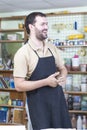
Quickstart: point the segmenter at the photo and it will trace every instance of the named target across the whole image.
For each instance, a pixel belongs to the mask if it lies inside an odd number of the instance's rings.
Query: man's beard
[[[48,35],[47,34],[39,33],[39,35],[36,35],[37,39],[41,40],[42,41],[48,38]]]

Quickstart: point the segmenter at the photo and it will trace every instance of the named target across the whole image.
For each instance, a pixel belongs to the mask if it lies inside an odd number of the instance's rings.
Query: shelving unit
[[[84,96],[82,95],[87,96],[87,92],[77,91],[64,91],[64,93],[70,95],[75,96],[73,95],[78,96]],[[69,110],[70,113],[79,114],[86,114],[87,116],[87,111],[79,110]]]
[[[22,46],[22,44],[27,38],[26,32],[24,27],[25,17],[27,16],[14,16],[10,17],[4,17],[0,18],[0,57],[2,58],[3,64],[6,64],[7,60],[8,57],[5,57],[11,54],[12,55],[11,60],[13,60],[13,57],[17,50],[18,49]],[[0,125],[22,125],[20,124],[26,125],[27,120],[26,119],[26,110],[25,106],[26,98],[26,93],[24,92],[18,92],[14,89],[16,88],[11,88],[8,84],[8,88],[7,88],[0,86],[0,93],[9,93],[9,98],[7,103],[6,104],[2,103],[2,105],[0,102],[0,110],[3,110],[7,111],[6,120],[7,121],[1,121],[0,119]],[[0,67],[0,76],[4,77],[8,77],[9,79],[13,77],[13,68],[6,68],[6,66],[5,66],[3,71]],[[19,24],[22,24],[22,27],[19,27]],[[10,36],[7,35],[10,34]],[[1,49],[5,48],[4,49],[4,50]],[[4,96],[3,99],[5,98]],[[0,116],[1,118],[1,114]],[[9,51],[10,50],[12,51]],[[4,59],[5,58],[7,59]]]
[[[26,16],[13,16],[11,17],[4,17],[0,18],[0,41],[1,45],[0,43],[1,48],[0,46],[1,50],[1,54],[0,54],[3,59],[8,60],[6,59],[10,54],[10,56],[13,60],[14,55],[16,52],[22,45],[27,38],[27,36],[24,25],[25,19]]]
[[[17,125],[20,124],[18,125],[22,124],[26,125],[26,107],[25,109],[26,96],[25,92],[18,92],[14,89],[16,88],[10,88],[8,85],[8,88],[3,88],[5,87],[0,88],[0,93],[5,93],[3,92],[9,93],[9,97],[8,102],[5,103],[7,104],[2,103],[1,105],[1,103],[2,100],[1,99],[3,98],[3,101],[5,97],[1,97],[0,98],[0,110],[5,110],[7,111],[6,120],[5,122],[1,121],[3,122],[0,122],[0,125],[4,124],[5,125],[11,125],[9,124],[13,125]],[[12,71],[1,70],[0,72],[0,76],[1,75],[4,77],[8,77],[12,76]],[[9,101],[10,101],[12,102],[9,103]],[[19,100],[19,105],[18,103]]]
[[[86,59],[87,51],[87,45],[84,46],[80,45],[82,46],[78,45],[80,46],[59,46],[59,47],[62,52],[62,47],[63,49],[63,53],[66,53],[66,49],[70,49],[68,48],[72,49],[72,52],[71,50],[69,54],[69,56],[67,51],[66,57],[68,55],[68,58],[72,58],[72,55],[70,53],[74,52],[73,51],[73,49],[77,49],[75,50],[74,51],[78,52],[77,51],[78,49],[82,47],[85,47],[86,52],[85,59],[86,60],[82,60],[86,63],[85,64],[87,63]],[[79,70],[73,71],[71,67],[71,70],[68,70],[68,75],[76,76],[76,75],[80,78],[76,79],[74,77],[74,80],[80,80],[75,82],[78,82],[78,86],[81,87],[80,84],[81,86],[81,76],[86,76],[87,74],[87,70],[84,72],[81,71],[79,67]],[[67,90],[64,91],[65,94],[75,96],[87,96],[87,91],[83,92],[82,92],[80,87],[80,91],[74,91],[73,89],[73,85],[75,85],[73,82],[72,86],[72,90],[69,91]],[[86,110],[82,111],[84,110],[69,110],[70,115],[71,114],[73,114],[80,115],[78,114],[85,115],[83,114],[87,115],[87,111]],[[82,57],[83,59],[84,57],[85,56],[80,56],[80,61]],[[65,52],[64,50],[65,47]]]
[[[78,54],[80,58],[81,62],[81,64],[87,64],[87,32],[85,32],[85,26],[87,26],[87,12],[56,12],[52,12],[54,13],[49,13],[47,14],[49,26],[49,41],[50,41],[60,49],[61,56],[65,59],[68,58],[72,59],[72,57],[76,54]],[[72,88],[76,82],[79,87],[81,80],[81,76],[87,76],[87,68],[85,72],[80,71],[82,70],[74,71],[71,69],[69,70],[68,71],[68,75],[73,75],[74,79],[74,84],[73,82]],[[87,91],[83,92],[81,90],[79,91],[73,91],[73,89],[69,91],[66,91],[64,87],[64,94],[67,95],[75,96],[79,96],[84,97],[82,96],[87,96]],[[87,110],[83,110],[79,109],[77,110],[73,109],[75,110],[69,110],[70,116],[72,121],[72,119],[73,113],[76,117],[76,120],[78,115],[81,115],[82,119],[85,114],[87,118]],[[74,32],[80,34],[78,33],[82,33],[84,37],[82,39],[78,38],[73,39],[69,39],[69,35],[74,35]],[[81,50],[79,49],[84,49],[86,53],[85,56],[79,55],[78,50]],[[77,23],[77,29],[75,29],[75,23]],[[82,43],[83,40],[83,45]],[[86,84],[87,86],[87,83]]]

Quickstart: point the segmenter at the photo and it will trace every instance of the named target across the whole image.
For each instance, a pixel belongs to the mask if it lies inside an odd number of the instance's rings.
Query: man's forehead
[[[36,21],[46,21],[47,23],[47,18],[45,17],[37,16],[36,19]]]

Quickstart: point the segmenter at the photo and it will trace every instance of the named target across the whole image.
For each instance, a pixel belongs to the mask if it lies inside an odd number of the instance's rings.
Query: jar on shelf
[[[80,110],[81,108],[81,96],[77,95],[74,95],[73,98],[73,110]]]
[[[73,77],[72,75],[68,75],[66,79],[66,83],[65,88],[66,91],[72,91],[72,87]]]
[[[65,58],[65,66],[69,72],[71,69],[71,58]]]
[[[81,84],[81,91],[83,92],[87,92],[87,83],[83,82]]]
[[[72,70],[74,71],[78,71],[79,69],[80,63],[79,56],[78,55],[74,55],[74,57],[72,59]]]
[[[78,84],[74,84],[73,87],[73,91],[77,92],[81,90],[80,87],[80,85]]]
[[[85,95],[82,96],[81,105],[81,110],[83,111],[87,111],[87,96]]]
[[[15,88],[14,81],[14,79],[12,78],[10,78],[9,83],[10,88]]]
[[[81,91],[83,92],[87,92],[87,77],[86,76],[82,76],[81,81]]]
[[[86,71],[86,67],[87,65],[85,64],[80,64],[80,69],[83,73],[84,72]]]

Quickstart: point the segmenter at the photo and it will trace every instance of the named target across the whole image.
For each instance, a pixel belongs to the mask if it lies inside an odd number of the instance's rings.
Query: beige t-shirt
[[[64,62],[61,57],[60,55],[60,51],[57,47],[56,48],[53,44],[44,42],[44,50],[43,52],[42,48],[37,47],[30,39],[27,44],[23,45],[16,53],[14,57],[14,69],[13,73],[14,77],[21,77],[25,78],[26,76],[30,77],[36,66],[38,62],[38,58],[39,59],[35,52],[33,51],[35,50],[39,56],[40,57],[44,57],[51,56],[53,54],[53,55],[55,59],[55,61],[56,67],[61,68],[64,66]],[[49,50],[50,48],[51,52]],[[52,51],[52,54],[51,53]]]

